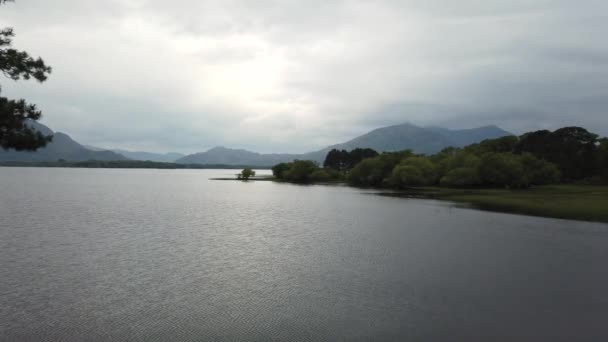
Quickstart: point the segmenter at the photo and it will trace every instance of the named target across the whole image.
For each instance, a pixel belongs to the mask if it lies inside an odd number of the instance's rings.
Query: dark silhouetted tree
[[[28,120],[36,121],[40,119],[42,113],[32,104],[27,104],[24,99],[18,100],[12,100],[4,97],[0,97],[0,146],[4,149],[12,148],[18,150],[35,150],[46,145],[51,140],[51,136],[45,136],[28,126]],[[28,80],[32,78],[40,82],[44,82],[51,71],[51,67],[47,66],[41,58],[34,58],[29,56],[27,52],[17,50],[10,47],[14,33],[12,28],[5,28],[0,31],[0,71],[7,77],[15,81],[21,79]],[[6,0],[1,0],[0,5],[8,1]]]
[[[284,173],[289,170],[290,166],[290,164],[288,163],[281,163],[272,167],[273,176],[277,178],[281,179],[284,177]]]
[[[352,150],[349,154],[350,160],[349,168],[352,168],[364,159],[371,158],[378,156],[378,152],[372,149],[368,148],[357,148]]]
[[[523,153],[520,157],[520,161],[524,169],[525,174],[530,184],[538,185],[558,183],[561,178],[561,173],[555,164],[537,158],[530,153]]]
[[[580,127],[565,127],[552,132],[545,130],[533,132],[522,135],[515,149],[517,153],[529,152],[538,158],[546,160],[557,165],[561,172],[562,176],[565,180],[576,180],[586,178],[592,176],[596,170],[595,164],[598,140],[598,136]]]
[[[323,167],[330,168],[335,170],[342,171],[346,169],[350,163],[350,156],[348,151],[344,150],[332,149],[327,155],[323,164]]]
[[[507,152],[513,152],[518,141],[518,137],[514,136],[505,136],[498,138],[485,140],[479,143],[480,152],[496,152],[500,153]]]
[[[608,181],[608,138],[603,138],[599,140],[598,152],[597,157],[597,166],[599,175],[605,180]]]
[[[328,153],[324,162],[323,167],[333,169],[342,172],[352,169],[356,165],[364,159],[371,158],[377,156],[378,154],[375,150],[367,148],[363,149],[361,148],[357,148],[349,152],[345,150],[341,150],[333,149]]]
[[[480,179],[482,184],[490,186],[526,187],[530,184],[525,174],[524,168],[518,156],[511,153],[491,153],[486,153],[481,156],[478,170]]]

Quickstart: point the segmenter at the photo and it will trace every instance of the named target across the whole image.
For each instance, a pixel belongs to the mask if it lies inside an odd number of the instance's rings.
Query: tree
[[[388,180],[395,166],[405,159],[413,156],[413,153],[409,150],[405,150],[400,152],[383,153],[373,158],[368,158],[363,160],[354,167],[350,172],[347,179],[350,184],[361,186],[373,186],[371,187],[387,185]]]
[[[446,164],[445,168],[445,172],[449,172],[450,170],[463,167],[466,168],[478,169],[480,162],[480,157],[472,153],[467,149],[464,150],[460,150],[450,156],[444,163]]]
[[[293,162],[287,163],[281,163],[272,167],[273,174],[276,178],[291,182],[298,183],[321,182],[327,182],[327,181],[340,179],[340,173],[333,169],[328,168],[324,169],[320,168],[315,161],[307,160],[294,160]]]
[[[324,162],[323,167],[333,169],[342,172],[352,169],[353,167],[364,159],[371,158],[377,156],[378,154],[375,150],[367,148],[363,149],[361,148],[357,148],[350,151],[333,149],[328,153]]]
[[[324,169],[318,168],[318,169],[312,172],[310,176],[310,179],[315,182],[326,182],[330,180],[332,178],[330,174]]]
[[[357,164],[363,160],[366,159],[375,157],[379,155],[378,152],[370,148],[356,148],[351,151],[350,152],[349,169],[354,167]]]
[[[350,155],[348,151],[344,150],[332,149],[327,155],[323,163],[323,167],[333,169],[339,171],[343,171],[349,168],[350,162]]]
[[[529,153],[523,153],[519,158],[524,170],[524,172],[530,184],[536,185],[551,184],[559,182],[561,175],[559,170],[555,164],[537,158],[533,155]]]
[[[28,126],[28,121],[32,120],[36,121],[40,119],[42,113],[32,104],[27,104],[24,99],[18,100],[12,100],[4,97],[0,97],[0,146],[4,149],[13,148],[17,150],[35,150],[40,147],[44,146],[51,141],[51,136],[45,136]],[[44,82],[51,71],[51,67],[47,66],[41,58],[33,58],[26,52],[10,48],[14,35],[13,28],[5,28],[0,31],[0,71],[7,77],[16,81],[21,79],[28,80],[32,78],[40,82]],[[0,5],[8,1],[6,0],[1,0]]]
[[[608,138],[603,138],[599,140],[597,160],[597,166],[599,174],[603,179],[608,181]]]
[[[546,160],[555,164],[559,168],[562,175],[565,180],[577,180],[593,176],[596,169],[597,135],[592,133],[581,127],[565,127],[552,132],[544,130],[529,133],[522,135],[515,149],[515,153],[522,153],[527,152],[532,153],[535,157]]]
[[[437,168],[428,157],[414,156],[404,160],[393,169],[389,182],[392,186],[401,187],[431,185],[437,183]]]
[[[254,177],[256,173],[255,172],[255,171],[250,168],[246,168],[242,170],[239,176],[239,180],[240,179],[248,181],[250,177]]]
[[[291,164],[289,168],[283,175],[284,179],[292,182],[301,183],[307,183],[313,180],[312,174],[319,169],[318,165],[314,162],[309,160],[296,160],[293,162],[289,164]]]
[[[490,152],[482,155],[480,160],[480,164],[478,169],[480,179],[483,185],[496,186],[519,187],[526,187],[530,184],[525,176],[523,165],[517,156],[511,153],[494,153]]]
[[[289,170],[290,166],[290,164],[288,163],[281,163],[272,167],[273,176],[279,179],[281,179],[284,177],[284,173]]]
[[[464,187],[478,185],[480,181],[478,172],[476,168],[468,167],[461,167],[450,170],[444,177],[441,178],[440,183],[441,185],[455,187]]]
[[[494,139],[490,139],[484,140],[479,143],[479,147],[482,153],[485,152],[497,152],[501,153],[506,152],[513,152],[518,141],[518,137],[510,135],[511,136],[506,136]]]

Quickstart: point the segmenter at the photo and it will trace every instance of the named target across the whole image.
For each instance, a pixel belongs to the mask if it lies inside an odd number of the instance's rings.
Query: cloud
[[[608,135],[608,121],[604,119],[607,99],[608,48],[603,42],[608,26],[602,15],[608,8],[604,1],[526,0],[508,1],[472,0],[453,2],[433,0],[377,1],[250,1],[240,0],[171,2],[155,0],[110,1],[106,2],[66,0],[52,2],[37,0],[1,6],[0,21],[16,28],[15,46],[41,56],[55,69],[46,84],[2,82],[4,95],[27,98],[44,109],[44,123],[85,143],[111,147],[197,152],[219,144],[262,151],[301,152],[339,142],[380,126],[405,122],[463,128],[493,123],[517,133],[533,129],[578,125],[585,126],[603,135]]]

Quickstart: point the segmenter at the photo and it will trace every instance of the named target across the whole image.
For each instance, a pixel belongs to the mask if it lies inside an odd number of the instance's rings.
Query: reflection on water
[[[443,202],[375,196],[372,192],[340,186],[301,186],[263,182],[209,181],[211,177],[232,176],[235,170],[140,170],[0,168],[0,341],[84,341],[121,340],[140,341],[273,340],[527,340],[531,341],[604,340],[608,335],[608,271],[608,225],[490,213],[455,207]]]

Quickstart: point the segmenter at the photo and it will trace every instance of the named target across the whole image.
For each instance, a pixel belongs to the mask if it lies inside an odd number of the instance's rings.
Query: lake
[[[212,181],[208,178],[234,175],[237,170],[199,170],[0,168],[0,341],[338,341],[472,341],[608,341],[608,225],[479,211],[446,202],[378,196],[375,191],[339,186],[302,186],[269,182]]]

